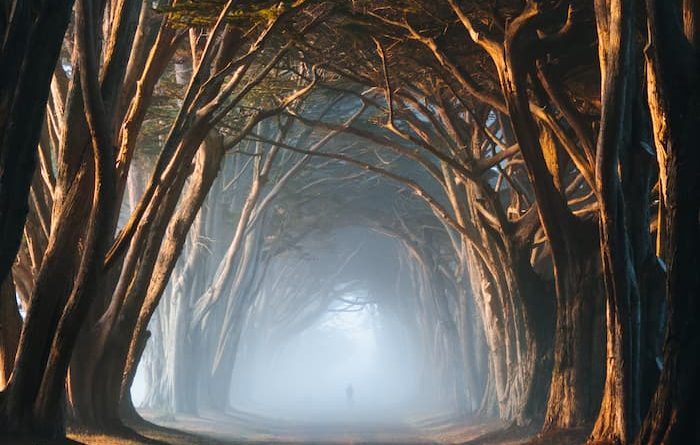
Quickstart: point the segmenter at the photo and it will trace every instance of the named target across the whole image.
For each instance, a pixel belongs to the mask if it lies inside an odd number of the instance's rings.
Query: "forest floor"
[[[76,442],[92,445],[143,445],[147,444],[174,445],[265,445],[327,444],[332,445],[350,444],[355,445],[524,445],[581,445],[585,442],[589,429],[566,430],[541,435],[533,428],[509,427],[501,422],[479,422],[458,426],[445,426],[444,420],[424,421],[415,425],[379,423],[361,425],[336,423],[314,424],[300,424],[296,422],[265,421],[238,413],[205,415],[200,417],[188,416],[168,417],[147,413],[144,417],[160,425],[141,426],[136,429],[142,437],[120,437],[116,436],[74,433],[69,437]]]

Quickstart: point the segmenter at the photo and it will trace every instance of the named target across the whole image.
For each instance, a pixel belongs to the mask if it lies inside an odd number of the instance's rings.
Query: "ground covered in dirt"
[[[393,445],[397,444],[418,445],[578,445],[586,442],[588,428],[552,432],[542,435],[534,428],[509,426],[497,421],[481,421],[477,419],[456,425],[446,419],[424,419],[402,424],[355,424],[331,423],[321,424],[286,422],[282,419],[266,419],[245,413],[205,414],[199,417],[189,416],[176,417],[154,413],[145,413],[148,420],[155,423],[139,425],[134,429],[139,433],[133,436],[94,434],[71,432],[70,439],[79,443],[100,445],[104,444],[127,445],[155,444],[172,445],[231,445],[235,444],[268,445],[322,444],[337,445],[349,444],[356,445]]]

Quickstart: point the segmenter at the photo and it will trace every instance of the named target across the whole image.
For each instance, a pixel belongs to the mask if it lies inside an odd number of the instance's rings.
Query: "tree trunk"
[[[700,36],[697,25],[700,2],[688,0],[683,2],[682,16],[676,3],[653,0],[647,0],[649,50],[647,54],[647,77],[650,107],[661,176],[663,200],[666,212],[666,227],[668,238],[664,241],[668,267],[667,272],[668,327],[664,349],[663,367],[657,388],[637,442],[644,445],[700,443],[700,409],[697,402],[700,395],[700,354],[700,276],[697,272],[700,267],[700,199],[700,153],[697,149],[697,133],[700,126],[700,61],[698,55]]]
[[[598,402],[599,392],[595,366],[594,348],[598,339],[596,312],[601,294],[600,275],[598,253],[593,246],[599,245],[591,221],[581,221],[571,213],[561,189],[558,175],[546,161],[540,139],[540,131],[530,110],[530,101],[527,91],[527,80],[532,61],[527,55],[536,36],[535,24],[540,15],[539,5],[533,2],[527,4],[522,14],[510,23],[506,32],[502,58],[497,53],[493,55],[498,71],[512,126],[522,154],[535,195],[541,223],[551,248],[554,268],[556,296],[556,322],[554,342],[553,370],[545,419],[544,429],[574,427],[589,421]]]
[[[13,369],[16,351],[18,346],[22,324],[16,297],[15,290],[12,280],[8,278],[1,284],[0,291],[0,390],[4,389],[8,383]]]
[[[32,409],[39,390],[55,333],[65,305],[72,291],[78,266],[79,252],[66,259],[65,252],[73,251],[83,238],[83,226],[74,223],[76,219],[83,220],[87,219],[85,206],[77,205],[78,201],[84,201],[85,196],[75,196],[79,192],[75,191],[61,203],[62,208],[52,230],[47,249],[31,296],[19,345],[13,374],[4,399],[4,415],[8,417],[1,422],[4,430],[18,433],[34,431]],[[62,421],[59,422],[49,429],[62,427]],[[75,189],[86,189],[78,185]]]
[[[82,423],[103,428],[122,428],[120,410],[130,410],[124,407],[126,390],[124,377],[135,372],[142,336],[150,316],[141,320],[138,336],[133,335],[139,323],[139,319],[155,269],[161,254],[174,265],[190,226],[218,170],[218,162],[209,163],[209,159],[197,169],[197,177],[190,182],[191,195],[182,209],[184,217],[174,216],[172,233],[167,239],[173,241],[166,246],[162,244],[165,233],[170,224],[189,170],[185,167],[171,190],[160,204],[147,238],[143,256],[134,277],[120,277],[130,281],[123,303],[115,306],[117,295],[102,319],[106,322],[100,328],[100,332],[93,346],[95,354],[91,363],[83,364],[89,366],[92,385],[81,390],[90,392],[90,409],[79,409],[85,418],[77,419]],[[152,312],[163,289],[149,296],[156,301],[151,301],[148,308]],[[212,157],[220,159],[223,152],[219,143],[213,150]],[[164,285],[169,277],[170,269],[154,283]]]
[[[602,343],[602,321],[599,317],[602,290],[599,281],[600,274],[599,255],[595,247],[598,243],[591,226],[584,226],[578,230],[580,240],[573,257],[569,257],[555,266],[559,285],[557,296],[557,317],[554,344],[553,370],[545,419],[544,430],[579,426],[591,420],[599,403],[602,390],[602,351],[597,346]]]
[[[0,176],[0,282],[4,281],[9,273],[20,245],[28,207],[28,198],[36,162],[36,148],[39,141],[51,80],[72,9],[73,0],[45,1],[39,5],[17,2],[17,8],[14,12],[13,20],[2,42],[4,49],[0,63],[3,67],[0,77],[0,165],[2,172]]]
[[[601,256],[605,277],[606,300],[607,368],[602,404],[590,440],[625,443],[637,433],[640,423],[640,312],[640,296],[631,245],[627,228],[625,205],[619,174],[619,165],[624,152],[632,152],[639,141],[632,137],[634,115],[637,78],[634,62],[634,1],[610,1],[598,0],[596,4],[602,84],[601,93],[603,106],[596,158],[596,189],[600,210]]]

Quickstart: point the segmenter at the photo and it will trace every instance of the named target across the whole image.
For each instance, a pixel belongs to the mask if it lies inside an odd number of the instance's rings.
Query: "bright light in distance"
[[[234,389],[233,400],[234,407],[277,417],[314,421],[357,421],[396,420],[404,415],[408,400],[416,395],[418,374],[414,356],[409,345],[396,344],[397,340],[406,339],[392,329],[373,304],[351,305],[340,301],[314,323],[302,332],[254,354],[254,362],[243,364],[234,374],[234,382],[244,387],[245,397]],[[351,301],[359,295],[348,295],[343,299]]]

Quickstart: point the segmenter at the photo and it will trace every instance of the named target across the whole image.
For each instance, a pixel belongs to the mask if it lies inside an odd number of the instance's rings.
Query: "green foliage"
[[[306,0],[244,0],[237,2],[233,11],[226,17],[229,24],[237,28],[246,30],[259,24],[269,22],[285,12],[302,4]],[[227,1],[223,0],[190,0],[156,8],[157,12],[170,14],[170,19],[173,24],[185,27],[195,27],[208,26],[215,22]]]

